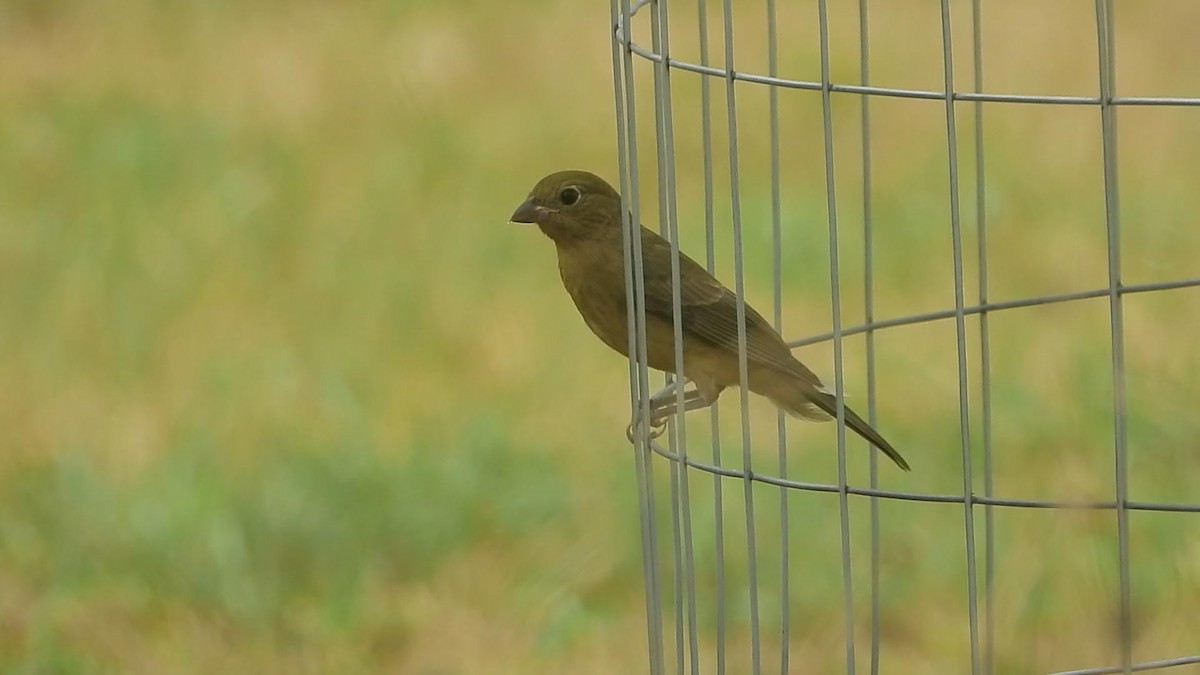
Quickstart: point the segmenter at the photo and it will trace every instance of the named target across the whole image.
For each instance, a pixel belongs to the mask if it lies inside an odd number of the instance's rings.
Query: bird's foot
[[[653,424],[649,427],[648,436],[649,439],[656,439],[666,432],[666,422],[665,420],[655,425]],[[635,427],[640,425],[633,423],[627,426],[626,433],[627,438],[631,443],[635,442],[636,435]]]
[[[666,431],[668,418],[657,418],[652,415],[649,425],[647,435],[649,439],[655,439],[663,435]],[[626,429],[626,435],[628,440],[633,443],[642,424],[640,411]]]

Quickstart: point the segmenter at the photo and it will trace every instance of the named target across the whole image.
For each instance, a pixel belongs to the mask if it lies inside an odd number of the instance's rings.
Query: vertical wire
[[[769,100],[769,130],[773,246],[774,328],[782,334],[782,244],[778,93],[778,87],[768,84]],[[788,505],[788,487],[779,487],[780,528],[780,568],[781,572],[780,593],[781,632],[780,673],[789,672],[790,629],[790,551]],[[777,22],[775,0],[767,0],[768,60],[768,72],[771,77],[778,76],[778,65]],[[776,416],[779,477],[788,478],[785,413],[777,409]]]
[[[967,356],[966,351],[965,299],[958,166],[952,42],[952,28],[949,0],[941,0],[942,32],[949,173],[949,191],[954,273],[956,340],[959,380],[960,423],[966,564],[967,569],[970,654],[972,673],[980,673],[980,660],[978,640],[978,613],[976,557],[975,553],[973,477],[970,441]]]
[[[824,0],[817,1],[817,20],[821,36],[821,113],[824,142],[824,166],[826,170],[826,205],[829,230],[829,288],[833,314],[833,352],[834,390],[838,423],[838,510],[841,529],[841,564],[842,614],[846,636],[846,674],[854,675],[854,661],[854,589],[850,542],[850,495],[846,463],[846,401],[844,375],[842,371],[841,298],[840,280],[841,274],[838,262],[838,200],[834,170],[833,137],[833,103],[830,99],[829,56],[829,9]]]
[[[725,675],[725,579],[722,477],[714,472],[712,477],[714,498],[715,597],[716,669],[717,675]],[[701,114],[705,208],[706,266],[709,273],[715,273],[715,250],[711,113],[709,75],[701,75]],[[700,61],[706,67],[709,62],[709,51],[706,0],[697,0]],[[718,401],[710,406],[710,427],[712,460],[715,466],[722,466]]]
[[[870,326],[874,320],[874,280],[871,137],[870,132],[870,96],[865,94],[860,97],[861,112],[864,254],[864,311],[866,324]],[[872,675],[879,675],[881,631],[880,626],[880,512],[879,497],[872,495],[870,499],[870,570],[871,636],[870,671]],[[868,421],[873,427],[877,422],[876,397],[876,365],[875,332],[872,327],[866,331],[866,350]],[[869,26],[867,0],[859,0],[860,76],[860,82],[864,87],[870,83]],[[872,490],[878,488],[878,453],[868,446],[869,479]]]
[[[761,655],[757,574],[757,557],[753,494],[753,479],[749,411],[748,371],[743,251],[740,206],[734,59],[734,38],[731,0],[723,0],[727,117],[727,131],[729,138],[729,155],[735,278],[736,284],[739,370],[741,417],[743,478],[748,566],[748,585],[751,637],[752,674],[757,675],[761,672]]]
[[[1106,218],[1110,323],[1112,354],[1114,417],[1114,460],[1118,546],[1121,653],[1123,673],[1132,673],[1132,633],[1127,470],[1126,387],[1125,377],[1123,303],[1121,284],[1119,190],[1117,152],[1116,108],[1112,104],[1116,82],[1115,69],[1113,10],[1111,0],[1096,0],[1097,25]]]
[[[629,344],[635,348],[630,351],[631,398],[634,402],[634,416],[640,413],[643,420],[649,420],[649,402],[644,299],[644,277],[639,220],[640,209],[638,184],[636,116],[633,72],[630,0],[620,0],[620,12],[617,18],[617,0],[612,0],[613,21],[621,33],[620,45],[615,39],[613,51],[614,68],[621,76],[615,78],[617,115],[625,124],[618,124],[618,140],[622,158],[620,176],[622,195],[629,195],[622,212],[625,253],[627,318]],[[648,649],[651,675],[660,675],[664,670],[662,647],[661,602],[658,573],[656,520],[652,465],[647,424],[641,424],[635,430],[635,467],[639,489],[639,508],[641,520],[644,582],[646,598]]]
[[[672,498],[675,505],[673,510],[676,581],[676,614],[677,670],[682,673],[684,669],[683,606],[686,602],[688,662],[694,675],[699,674],[699,664],[694,559],[687,462],[686,424],[683,417],[686,376],[683,359],[682,312],[677,204],[671,79],[669,61],[670,56],[669,23],[667,3],[655,3],[656,10],[652,15],[655,49],[663,57],[656,63],[656,108],[660,143],[659,184],[660,212],[666,216],[663,222],[671,245],[671,257],[674,357],[679,386],[675,388],[678,424],[672,426],[670,437],[671,451],[679,458],[672,462]]]
[[[978,257],[978,294],[980,307],[987,307],[988,296],[985,159],[985,150],[983,134],[983,101],[975,101],[974,108],[976,214]],[[984,489],[985,496],[991,498],[994,493],[993,467],[989,313],[985,309],[979,313],[980,331],[980,354]],[[995,532],[994,507],[991,503],[984,505],[985,549],[983,666],[985,674],[990,675],[994,669],[995,651],[994,583],[995,575]],[[974,91],[981,94],[984,86],[982,48],[982,0],[972,0],[973,69]]]
[[[672,271],[677,272],[677,243],[672,236],[672,217],[669,193],[668,166],[671,162],[666,134],[666,77],[665,54],[662,60],[653,62],[653,79],[657,172],[657,191],[660,232],[671,240],[673,252]],[[679,475],[679,462],[668,460],[671,523],[672,573],[672,604],[674,612],[675,659],[676,671],[682,675],[685,665],[684,608],[682,533]],[[661,14],[664,8],[663,3],[655,3],[650,15],[652,52],[663,55]],[[673,305],[673,318],[676,371],[681,386],[685,380],[682,363],[679,305]],[[669,449],[677,456],[679,440],[672,423],[672,432],[669,436]],[[677,411],[681,409],[682,387],[676,386]],[[665,378],[668,386],[676,380],[676,375],[668,373]],[[678,296],[678,282],[673,274],[674,296]],[[678,411],[675,418],[682,422]]]
[[[855,671],[855,627],[853,597],[850,521],[848,494],[843,359],[838,232],[831,95],[830,56],[828,11],[826,0],[818,0],[819,19],[824,153],[827,193],[827,218],[828,224],[836,406],[838,458],[838,491],[840,523],[844,621],[847,674],[852,675]]]

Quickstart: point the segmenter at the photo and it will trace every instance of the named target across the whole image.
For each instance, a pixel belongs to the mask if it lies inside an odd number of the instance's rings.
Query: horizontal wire
[[[1161,669],[1183,665],[1200,664],[1200,656],[1184,657],[1133,664],[1131,668],[1132,672],[1140,672]],[[1124,672],[1124,668],[1119,666],[1107,666],[1094,668],[1056,672],[1051,675],[1107,675]]]
[[[820,91],[826,87],[820,82],[733,71],[713,66],[698,64],[674,58],[666,58],[667,67],[702,75],[791,89]],[[964,92],[952,92],[949,97],[954,101],[1065,105],[1099,105],[1103,100],[1097,96],[1077,96]],[[844,84],[831,84],[828,89],[834,93],[846,93],[901,98],[946,101],[947,93],[943,91]],[[1108,103],[1114,105],[1137,106],[1189,106],[1200,107],[1200,97],[1139,97],[1113,97]],[[632,42],[630,48],[633,53],[655,63],[663,63],[663,55]],[[617,36],[623,35],[618,27]]]
[[[1109,288],[1103,288],[1059,294],[1039,296],[1014,300],[991,302],[965,307],[963,311],[967,315],[971,315],[1002,310],[1021,308],[1109,296]],[[931,322],[956,317],[956,310],[949,309],[876,321],[841,329],[843,337],[864,333],[868,331]],[[1154,291],[1172,290],[1200,286],[1200,278],[1173,281],[1122,285],[1118,291],[1123,295]],[[829,341],[833,339],[833,332],[828,332],[802,338],[787,341],[788,347],[795,348]]]
[[[1088,501],[1073,502],[1069,501],[1037,500],[997,497],[971,496],[972,503],[996,506],[1039,509],[1098,510],[1115,510],[1117,506],[1116,500]],[[965,497],[960,494],[938,494],[905,492],[864,487],[848,486],[847,493],[855,495],[927,503],[965,503]],[[684,458],[651,440],[650,446],[655,453],[674,462],[683,461],[688,467],[729,478],[746,479],[746,473],[742,470],[719,466],[689,457]],[[749,480],[775,486],[813,492],[838,493],[841,488],[836,484],[815,483],[782,478],[751,471]],[[1124,505],[1127,510],[1154,512],[1200,513],[1200,504],[1190,504],[1136,501],[1130,500]]]

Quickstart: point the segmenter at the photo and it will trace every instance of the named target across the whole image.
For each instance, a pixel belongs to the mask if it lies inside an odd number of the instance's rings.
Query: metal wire
[[[838,502],[841,552],[844,624],[847,673],[852,674],[856,671],[852,563],[847,461],[846,454],[844,375],[842,364],[843,337],[841,321],[841,313],[838,229],[831,92],[828,7],[825,0],[818,0],[818,17],[822,86],[821,90],[822,120],[828,223],[834,362],[834,391],[836,400],[838,483]]]
[[[827,88],[832,93],[866,94],[887,97],[935,100],[945,100],[948,92],[940,91],[843,84],[831,84],[827,87],[820,82],[735,72],[728,76],[723,69],[676,59],[665,59],[671,68],[709,76],[728,77],[736,81],[743,81],[783,88],[821,91]],[[949,97],[956,102],[981,102],[1097,106],[1103,103],[1114,106],[1200,106],[1200,97],[1119,97],[1043,95],[950,92]],[[630,48],[633,53],[653,62],[663,62],[663,56],[634,43]],[[620,36],[620,28],[616,27],[616,34]]]
[[[1118,541],[1120,643],[1123,672],[1131,673],[1133,664],[1129,548],[1126,409],[1124,352],[1123,296],[1120,292],[1120,223],[1117,166],[1116,111],[1110,103],[1115,84],[1113,21],[1111,0],[1096,0],[1096,9],[1103,158],[1107,246],[1113,390],[1113,403],[1116,510]]]
[[[724,523],[723,518],[724,508],[723,493],[720,476],[712,473],[715,517],[714,522],[714,608],[716,616],[714,629],[716,641],[715,651],[716,671],[718,675],[724,675],[726,662],[725,645],[725,596]],[[704,190],[705,200],[706,268],[711,273],[715,272],[715,246],[713,188],[713,174],[710,78],[701,78],[701,122]],[[697,21],[700,63],[707,66],[709,55],[709,39],[707,21],[707,5],[705,0],[697,0],[698,17]],[[710,409],[711,452],[714,465],[722,465],[720,440],[719,403],[714,402]]]
[[[983,101],[975,101],[973,107],[974,117],[977,255],[979,306],[987,306],[988,298],[985,156],[983,129]],[[992,443],[991,364],[989,312],[985,310],[979,313],[980,353],[980,371],[984,498],[991,498],[994,494]],[[983,667],[985,675],[992,675],[995,659],[995,630],[994,595],[995,565],[995,519],[994,504],[984,504],[985,549]],[[983,94],[984,82],[981,0],[972,0],[972,57],[974,93]]]
[[[735,287],[737,302],[739,380],[744,382],[748,381],[748,368],[742,227],[741,219],[739,166],[734,59],[734,31],[732,0],[723,0],[723,16],[725,53],[726,111],[729,142],[729,162]],[[743,386],[739,389],[741,418],[742,458],[744,469],[743,492],[746,532],[748,594],[751,641],[751,672],[755,675],[761,672],[761,653],[756,526],[753,492],[752,452],[749,412],[749,391]]]
[[[967,581],[968,622],[971,668],[972,673],[980,673],[978,598],[974,514],[973,474],[969,414],[969,379],[966,346],[966,325],[963,251],[960,208],[956,110],[953,97],[954,83],[952,29],[949,0],[941,0],[941,18],[947,147],[949,180],[949,200],[952,248],[958,383],[964,526]]]
[[[864,319],[869,324],[875,319],[872,177],[870,118],[870,96],[860,96],[861,117],[864,261]],[[870,497],[870,556],[871,649],[870,666],[872,675],[878,675],[880,667],[881,633],[880,618],[881,612],[880,599],[881,577],[880,550],[880,500],[876,497]],[[877,424],[876,387],[876,343],[874,330],[870,329],[865,334],[868,422],[872,425]],[[858,0],[860,76],[861,84],[865,86],[870,82],[869,14],[866,0]],[[879,458],[875,452],[869,452],[869,486],[876,490],[879,486]]]
[[[783,305],[782,274],[783,265],[782,218],[780,164],[778,90],[771,87],[768,92],[768,130],[770,150],[771,190],[771,226],[773,250],[772,267],[774,304],[773,311],[773,326],[783,335]],[[790,594],[790,548],[788,502],[788,491],[782,487],[779,491],[780,534],[780,597],[784,599],[780,604],[780,673],[789,673],[790,645],[790,603],[786,601]],[[768,71],[774,77],[778,70],[778,36],[775,0],[766,0]],[[780,410],[776,412],[778,475],[786,478],[788,474],[786,421],[784,412]]]
[[[774,486],[821,493],[838,493],[843,489],[840,485],[800,481],[756,473],[748,474],[741,470],[706,463],[690,458],[684,458],[652,441],[651,446],[652,451],[673,462],[681,462],[692,468],[729,478],[746,479]],[[1091,510],[1116,510],[1119,503],[1115,500],[1081,501],[1057,500],[1038,500],[1011,498],[973,496],[972,500],[974,504],[1035,509]],[[913,502],[963,504],[966,500],[965,496],[957,494],[913,493],[900,491],[850,486],[846,488],[847,494]],[[1200,504],[1152,502],[1126,500],[1124,509],[1130,511],[1200,513]]]
[[[1120,663],[1062,672],[1056,675],[1130,673],[1200,663],[1200,655],[1134,662],[1129,513],[1200,513],[1200,504],[1130,500],[1123,308],[1126,295],[1200,287],[1200,277],[1126,285],[1121,278],[1117,110],[1129,106],[1200,107],[1200,97],[1121,97],[1116,95],[1113,1],[1095,0],[1099,93],[1093,97],[985,92],[981,0],[971,0],[972,91],[956,91],[950,0],[940,0],[943,91],[873,86],[870,80],[869,0],[859,0],[859,83],[832,82],[827,0],[817,0],[820,61],[819,82],[779,76],[777,0],[765,0],[767,74],[735,70],[733,1],[721,0],[724,63],[711,64],[707,1],[696,0],[699,64],[672,58],[668,2],[611,0],[614,84],[621,191],[627,201],[626,272],[629,337],[636,356],[630,359],[631,412],[649,417],[649,393],[641,252],[634,57],[652,64],[653,76],[659,224],[672,246],[677,386],[674,391],[678,415],[664,448],[643,429],[633,437],[641,519],[650,673],[665,673],[662,572],[668,560],[660,556],[653,469],[656,457],[669,462],[671,604],[673,609],[675,672],[701,673],[709,661],[723,675],[730,659],[727,616],[738,604],[729,602],[722,479],[741,481],[745,529],[745,620],[749,627],[749,673],[763,673],[764,638],[760,618],[759,552],[755,513],[755,484],[772,487],[779,495],[779,672],[788,673],[791,663],[789,495],[795,491],[838,496],[845,670],[853,674],[857,667],[851,508],[854,501],[866,498],[870,513],[870,673],[881,671],[881,509],[898,502],[959,505],[963,514],[967,633],[972,674],[996,670],[996,509],[1108,511],[1116,516]],[[803,90],[820,94],[831,290],[832,331],[787,341],[791,347],[831,342],[837,400],[837,482],[808,482],[789,477],[784,414],[777,415],[777,471],[775,476],[753,469],[748,390],[740,387],[741,467],[724,466],[716,405],[710,413],[711,460],[689,455],[682,410],[684,403],[682,333],[672,73],[699,75],[707,270],[716,269],[713,136],[710,77],[724,80],[734,287],[737,297],[739,369],[743,382],[748,376],[737,82],[767,86],[774,326],[783,333],[783,233],[779,90]],[[1111,335],[1115,486],[1112,499],[1090,500],[1021,499],[997,495],[993,477],[991,317],[999,311],[1106,298]],[[1108,284],[1099,288],[999,301],[989,298],[986,173],[983,133],[985,107],[998,103],[1093,107],[1099,111],[1103,162]],[[961,490],[944,494],[880,489],[877,453],[869,453],[869,487],[853,486],[848,480],[844,404],[843,341],[865,334],[868,421],[876,423],[876,335],[882,330],[954,319],[958,383]],[[875,304],[870,101],[875,97],[939,101],[944,104],[954,308],[880,319]],[[861,107],[864,292],[864,323],[843,325],[839,284],[839,227],[833,101],[837,95],[857,96]],[[960,187],[958,103],[970,103],[978,298],[967,304],[967,261]],[[711,598],[699,590],[689,473],[694,470],[711,474],[714,515]],[[970,393],[975,385],[980,395],[982,494],[976,494]],[[651,47],[641,46],[631,38],[632,17],[649,5]],[[972,382],[969,365],[967,319],[978,317],[978,382]],[[711,599],[714,655],[705,657],[699,603]],[[983,515],[982,572],[977,557],[976,514]]]
[[[962,308],[961,312],[967,316],[1005,310],[1047,305],[1109,296],[1111,291],[1107,288],[1103,288],[1004,301],[983,303]],[[956,317],[960,310],[942,310],[877,321],[842,329],[842,335],[846,337],[874,330],[927,323]],[[1136,284],[1123,284],[1117,288],[1117,294],[1122,296],[1145,292],[1173,290],[1200,286],[1200,277],[1173,281]],[[787,341],[789,347],[796,348],[834,340],[834,334],[830,332]]]
[[[685,462],[673,463],[670,477],[672,509],[676,645],[677,672],[684,673],[684,664],[688,662],[694,675],[699,673],[699,644],[697,620],[695,570],[689,478]],[[680,385],[686,381],[683,359],[681,292],[674,164],[675,155],[670,70],[660,61],[654,77],[660,212],[668,215],[660,224],[672,247],[672,308],[674,319],[675,365]],[[656,52],[668,55],[670,51],[669,17],[665,4],[657,4],[657,11],[652,14],[652,40]],[[685,459],[687,455],[686,424],[672,425],[669,441],[672,449]],[[675,387],[677,415],[682,417],[684,404],[684,386]],[[685,627],[687,633],[685,658]]]
[[[1051,675],[1108,675],[1126,672],[1142,672],[1168,668],[1183,665],[1189,665],[1200,664],[1200,656],[1194,656],[1132,664],[1128,664],[1118,667],[1102,667],[1058,672]]]
[[[638,230],[640,219],[637,143],[632,42],[627,34],[622,41],[613,40],[614,91],[618,125],[617,130],[621,194],[629,209],[623,209],[623,220],[628,338],[633,356],[630,360],[631,412],[634,417],[649,418],[649,386],[645,376],[646,350],[645,307],[638,299],[644,296],[644,279],[640,236]],[[646,432],[635,436],[634,450],[639,496],[640,528],[642,536],[643,570],[647,611],[647,632],[650,675],[659,675],[664,672],[660,607],[659,577],[653,472],[653,464],[650,460],[650,440]],[[610,17],[615,25],[629,26],[633,10],[628,0],[610,0]]]

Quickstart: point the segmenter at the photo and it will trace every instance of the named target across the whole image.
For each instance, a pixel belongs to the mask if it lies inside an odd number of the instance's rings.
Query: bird
[[[585,170],[555,172],[539,180],[510,218],[510,222],[534,224],[555,244],[560,279],[587,326],[606,345],[627,357],[630,353],[624,259],[621,195],[601,177]],[[684,411],[711,406],[726,387],[741,386],[737,296],[694,260],[679,251],[680,309],[683,372],[678,382],[688,380],[695,389],[686,391]],[[748,390],[771,400],[777,407],[798,418],[823,422],[836,416],[837,400],[815,373],[794,357],[781,335],[746,302],[744,309]],[[669,241],[640,224],[643,270],[647,367],[676,374],[672,263],[673,252]],[[873,445],[905,471],[911,470],[909,464],[887,440],[848,406],[843,406],[846,426]],[[676,407],[676,391],[670,386],[650,400],[652,425],[660,426]]]

